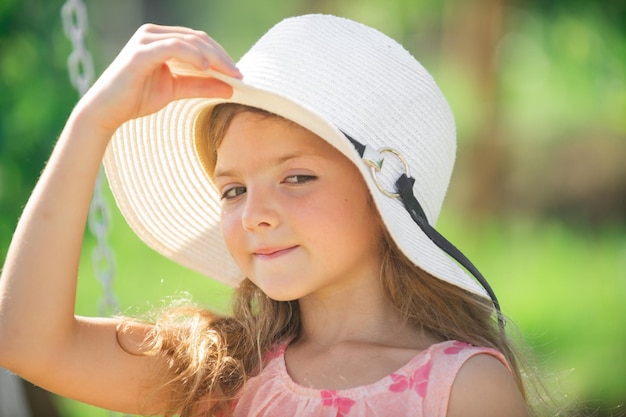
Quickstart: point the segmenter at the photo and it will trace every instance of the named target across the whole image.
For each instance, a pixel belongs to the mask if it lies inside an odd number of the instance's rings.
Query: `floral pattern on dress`
[[[412,376],[408,377],[404,375],[394,373],[390,375],[394,382],[389,388],[390,392],[399,393],[409,390],[414,390],[421,398],[425,397],[428,384],[429,376],[432,365],[432,361],[429,360],[428,362],[417,369]]]
[[[445,415],[453,382],[461,366],[470,358],[479,354],[489,354],[507,364],[503,355],[492,348],[474,347],[465,343],[448,341],[435,344],[421,352],[406,364],[392,374],[379,380],[373,384],[342,390],[326,390],[314,389],[299,385],[292,380],[287,371],[284,355],[288,342],[268,350],[263,359],[269,360],[258,375],[252,376],[233,405],[235,417],[244,417],[255,415],[264,417],[285,416],[368,417],[393,416],[407,416],[424,417]]]
[[[339,396],[336,391],[332,390],[322,390],[321,392],[322,402],[325,407],[337,407],[337,412],[336,417],[342,417],[347,416],[355,402],[355,401],[349,398]]]

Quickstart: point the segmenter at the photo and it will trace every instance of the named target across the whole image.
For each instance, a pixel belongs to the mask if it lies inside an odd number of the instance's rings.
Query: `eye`
[[[313,175],[290,175],[285,178],[283,182],[286,183],[295,184],[299,184],[309,182],[315,180],[317,177]]]
[[[242,186],[236,186],[227,189],[222,193],[221,198],[223,200],[228,200],[233,199],[246,192],[246,188]]]

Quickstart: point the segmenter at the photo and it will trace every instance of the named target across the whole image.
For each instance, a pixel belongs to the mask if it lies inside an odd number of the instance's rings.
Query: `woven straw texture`
[[[235,102],[262,108],[294,121],[322,137],[353,161],[361,171],[385,224],[401,250],[417,265],[437,277],[479,295],[486,296],[485,291],[455,262],[426,237],[404,208],[400,200],[388,197],[380,192],[364,159],[385,160],[382,171],[376,175],[383,188],[393,192],[395,181],[404,169],[399,159],[388,153],[379,153],[380,148],[389,147],[398,151],[408,163],[411,175],[416,179],[414,191],[432,226],[437,219],[451,175],[456,152],[456,137],[454,120],[448,104],[430,74],[399,44],[382,33],[356,22],[328,15],[308,15],[284,20],[267,32],[237,64],[244,76],[243,81],[228,78],[210,70],[205,73],[172,63],[172,71],[219,78],[233,85],[234,93],[230,100],[192,99],[173,102],[155,114],[127,122],[115,133],[105,156],[106,172],[117,203],[130,226],[153,249],[183,265],[229,285],[236,285],[244,277],[225,248],[220,229],[220,202],[194,148],[195,129],[207,129],[195,123],[199,114],[220,102]],[[362,160],[342,131],[367,147]]]

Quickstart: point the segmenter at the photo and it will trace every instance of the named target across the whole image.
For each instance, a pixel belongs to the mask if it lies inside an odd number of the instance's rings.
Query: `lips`
[[[274,259],[288,254],[295,250],[299,246],[295,246],[285,247],[275,247],[261,248],[253,251],[253,255],[259,259]]]

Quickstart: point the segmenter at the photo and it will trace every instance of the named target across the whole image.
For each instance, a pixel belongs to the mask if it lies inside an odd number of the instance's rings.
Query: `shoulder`
[[[525,401],[511,373],[501,360],[491,354],[477,354],[466,360],[460,368],[452,386],[448,408],[447,417],[469,417],[478,416],[485,417],[498,416],[529,417]]]

